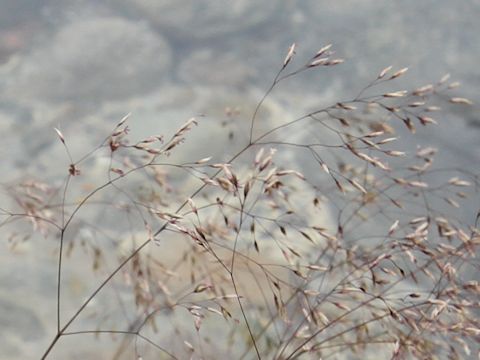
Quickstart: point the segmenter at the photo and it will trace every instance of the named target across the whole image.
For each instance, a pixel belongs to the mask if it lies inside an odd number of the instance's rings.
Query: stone
[[[134,14],[148,18],[151,23],[160,28],[166,30],[167,34],[189,38],[203,39],[216,38],[229,33],[246,30],[263,23],[274,17],[283,1],[268,1],[260,2],[253,0],[240,0],[233,2],[226,2],[222,0],[184,0],[180,1],[158,0],[122,0],[125,8]]]
[[[10,85],[14,95],[55,102],[96,103],[103,100],[121,99],[146,92],[157,86],[159,80],[168,73],[171,55],[169,46],[159,33],[153,32],[145,23],[138,23],[117,17],[81,19],[61,27],[48,42],[40,44],[22,59],[12,75]]]

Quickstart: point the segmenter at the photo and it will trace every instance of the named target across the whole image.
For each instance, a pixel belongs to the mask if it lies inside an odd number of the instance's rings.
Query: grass
[[[56,186],[35,178],[7,188],[14,204],[11,209],[2,208],[3,227],[16,226],[21,219],[31,223],[28,234],[41,234],[56,243],[56,294],[52,294],[57,314],[50,324],[56,331],[40,358],[52,358],[63,340],[112,337],[111,358],[168,358],[311,359],[374,358],[461,359],[478,350],[479,324],[478,315],[479,285],[473,276],[480,266],[475,257],[480,240],[477,213],[470,224],[457,218],[456,211],[469,198],[478,199],[479,174],[473,169],[439,169],[432,165],[436,149],[421,146],[407,150],[395,133],[407,129],[413,136],[419,127],[427,129],[438,122],[431,115],[439,110],[434,101],[440,94],[459,106],[469,106],[471,101],[450,94],[457,85],[446,76],[437,83],[408,90],[388,90],[408,69],[385,68],[353,98],[309,111],[295,119],[275,120],[268,129],[257,119],[265,100],[282,84],[307,71],[331,71],[344,61],[333,57],[330,44],[320,49],[302,66],[291,70],[296,45],[291,46],[273,81],[248,121],[246,143],[234,156],[216,164],[208,157],[178,164],[169,160],[201,120],[191,118],[174,133],[133,141],[129,140],[129,115],[122,119],[97,147],[76,160],[69,152],[68,135],[54,129],[69,158],[64,184]],[[78,304],[66,304],[65,268],[78,254],[91,260],[89,271],[100,279]],[[89,177],[87,162],[99,156],[109,160],[104,164],[105,181]],[[77,227],[91,234],[84,239],[72,231]],[[109,295],[104,307],[96,303],[105,293]],[[95,185],[90,190],[80,185],[91,180]],[[81,319],[88,313],[92,319]]]

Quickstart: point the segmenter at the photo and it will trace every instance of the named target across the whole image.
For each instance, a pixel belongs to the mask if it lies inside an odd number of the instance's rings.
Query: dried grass
[[[211,163],[208,157],[188,163],[169,163],[168,154],[177,151],[197,121],[190,118],[174,135],[155,135],[133,144],[128,139],[130,116],[123,118],[99,146],[75,161],[68,151],[68,135],[54,129],[69,154],[70,164],[66,165],[66,180],[60,188],[32,178],[7,189],[16,206],[2,210],[3,226],[14,226],[23,219],[32,225],[22,236],[13,231],[10,240],[12,248],[38,232],[55,242],[59,255],[56,302],[56,333],[41,358],[48,358],[61,338],[105,334],[122,338],[113,359],[130,347],[138,358],[225,358],[304,359],[376,358],[461,359],[478,350],[480,328],[478,313],[480,284],[472,278],[479,266],[476,256],[480,242],[478,214],[472,223],[461,222],[445,204],[461,209],[466,197],[478,197],[479,174],[467,169],[433,169],[434,148],[406,149],[394,134],[400,123],[414,134],[417,126],[431,126],[438,122],[426,115],[439,109],[428,102],[456,87],[446,76],[438,82],[410,90],[375,92],[380,84],[389,83],[408,72],[406,68],[394,71],[388,66],[353,99],[336,102],[275,126],[256,137],[257,114],[265,99],[285,80],[315,68],[341,65],[342,59],[334,58],[330,44],[322,48],[302,66],[289,72],[296,49],[292,44],[275,78],[251,117],[249,143],[225,163]],[[72,315],[63,313],[64,297],[63,268],[72,255],[82,249],[92,258],[91,269],[101,280]],[[120,328],[115,318],[101,321],[98,327],[79,331],[71,329],[95,298],[115,283],[134,306],[128,325]],[[99,153],[108,154],[109,170],[104,183],[90,191],[73,191],[80,183],[74,179],[89,177],[85,162]],[[295,126],[308,126],[327,137],[329,142],[300,142],[287,136]],[[199,187],[191,191],[169,182],[169,172],[178,170],[197,181]],[[97,223],[88,208],[99,205],[116,216],[115,225]],[[301,164],[284,162],[292,149],[300,150],[307,168],[319,170],[302,175]],[[92,239],[67,238],[70,228],[85,228],[98,234]],[[452,104],[471,105],[468,99],[450,97]],[[146,191],[131,190],[136,182],[147,183]],[[108,266],[116,258],[114,269]]]

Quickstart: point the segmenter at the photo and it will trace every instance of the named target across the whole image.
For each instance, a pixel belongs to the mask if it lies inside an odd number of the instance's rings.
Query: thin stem
[[[43,355],[42,354],[41,360],[42,360],[46,359],[48,355],[51,351],[59,339],[60,339],[61,335],[60,333],[57,333],[53,340],[52,341]]]
[[[60,243],[58,259],[57,280],[57,333],[60,333],[60,318],[61,298],[61,282],[62,256],[63,252],[64,236],[64,229],[62,229],[60,239]]]
[[[286,64],[281,67],[281,68],[276,75],[272,83],[261,99],[258,103],[255,109],[251,119],[251,123],[249,137],[249,144],[252,145],[254,127],[258,112],[266,99],[270,94],[278,83],[279,82],[285,78],[286,77],[279,79],[281,74],[284,70],[286,68]]]
[[[57,334],[61,334],[60,333],[61,314],[60,316],[61,309],[61,285],[62,265],[63,253],[64,237],[66,229],[65,220],[65,205],[68,188],[69,182],[70,184],[71,175],[68,175],[65,184],[62,199],[61,215],[62,219],[62,227],[60,237],[60,241],[58,258],[57,281]],[[67,150],[69,149],[65,146]],[[71,157],[69,153],[70,159]]]
[[[67,328],[71,325],[84,309],[91,301],[103,288],[123,267],[126,264],[138,254],[151,240],[147,240],[142,244],[113,271],[101,284],[87,299],[80,307],[65,325],[58,332],[54,339],[52,343],[47,349],[41,359],[45,359],[52,349],[55,344],[58,340],[65,332]],[[163,228],[167,227],[165,224]]]

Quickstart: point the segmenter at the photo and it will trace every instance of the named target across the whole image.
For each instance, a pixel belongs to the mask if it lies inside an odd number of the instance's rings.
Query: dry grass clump
[[[168,155],[178,150],[192,128],[200,124],[197,119],[190,119],[173,134],[155,135],[134,143],[129,141],[128,116],[121,120],[100,146],[77,160],[68,153],[68,137],[56,130],[71,160],[63,186],[57,187],[32,179],[9,189],[17,210],[2,209],[4,226],[23,218],[33,223],[30,232],[53,238],[58,249],[57,307],[56,334],[41,358],[48,358],[61,338],[105,333],[122,338],[113,358],[133,352],[139,358],[220,358],[307,359],[376,358],[461,359],[477,351],[480,332],[478,312],[480,286],[472,275],[478,270],[479,214],[469,224],[459,220],[453,211],[470,197],[478,197],[479,175],[466,169],[438,169],[432,166],[436,148],[403,149],[395,134],[401,124],[413,134],[418,126],[433,126],[438,122],[430,115],[440,109],[432,103],[437,94],[448,94],[456,85],[445,76],[437,83],[409,90],[379,91],[407,72],[387,67],[353,99],[337,102],[274,126],[256,137],[257,114],[265,99],[282,82],[310,69],[336,66],[344,61],[334,57],[330,45],[323,47],[304,65],[288,73],[296,48],[292,45],[276,77],[250,119],[248,143],[228,161],[213,164],[208,157],[183,163],[170,163]],[[79,248],[92,257],[92,270],[102,276],[100,285],[94,287],[73,313],[63,314],[62,268]],[[94,300],[115,283],[125,309],[133,309],[127,324],[114,317],[93,328],[71,329]],[[106,182],[91,189],[78,189],[78,179],[88,179],[87,160],[100,154],[105,157]],[[169,181],[173,172],[196,180],[197,188],[180,188]],[[72,229],[80,229],[95,234],[80,241]],[[293,134],[298,127],[310,130],[303,141]],[[287,161],[292,150],[301,153],[301,163]],[[99,223],[95,210],[99,205],[108,216]],[[468,106],[469,100],[451,96],[451,103]],[[308,168],[308,177],[300,171]]]

